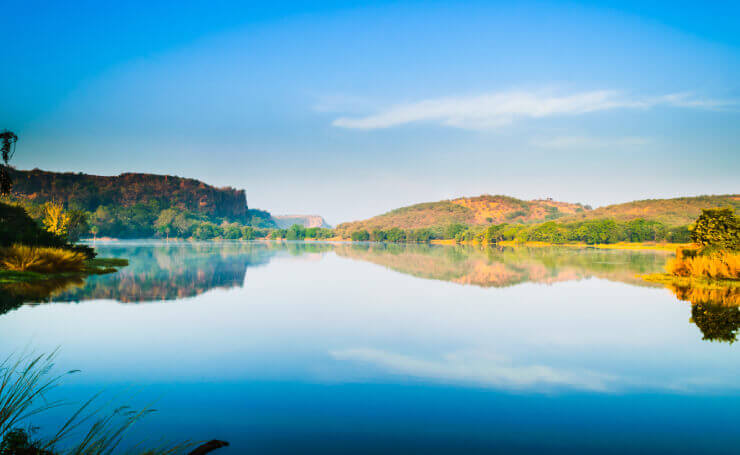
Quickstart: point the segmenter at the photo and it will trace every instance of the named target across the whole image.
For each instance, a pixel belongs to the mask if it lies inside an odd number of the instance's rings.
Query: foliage
[[[0,134],[0,140],[1,142],[0,149],[2,156],[2,163],[0,163],[0,195],[5,195],[11,192],[13,184],[13,180],[11,173],[12,168],[10,167],[9,162],[13,155],[14,151],[14,146],[18,138],[13,132],[4,129]]]
[[[580,242],[588,244],[611,244],[621,242],[656,242],[660,241],[679,242],[686,242],[688,233],[687,228],[668,228],[660,222],[639,219],[623,222],[607,219],[565,223],[550,221],[533,225],[511,224],[506,223],[479,228],[470,228],[455,235],[457,241],[473,241],[485,244],[495,243],[500,241],[541,242],[560,244],[575,242]]]
[[[740,218],[735,216],[733,209],[729,208],[718,208],[714,209],[705,209],[690,229],[692,240],[696,243],[703,247],[714,247],[722,249],[736,250],[740,250]]]
[[[63,205],[60,203],[51,201],[53,202],[47,202],[44,206],[44,214],[42,222],[46,230],[57,236],[66,238],[70,222],[70,216],[64,209]]]
[[[666,270],[672,275],[682,277],[708,277],[714,279],[740,279],[740,253],[728,251],[719,251],[707,252],[703,254],[698,250],[685,250],[679,249],[676,254],[676,258],[669,260],[666,266]]]
[[[366,241],[370,240],[370,234],[365,230],[358,230],[351,233],[351,239],[354,241]]]
[[[13,271],[30,271],[42,273],[75,272],[82,271],[88,258],[85,254],[67,249],[43,247],[36,247],[16,244],[11,246],[0,249],[0,268]]]

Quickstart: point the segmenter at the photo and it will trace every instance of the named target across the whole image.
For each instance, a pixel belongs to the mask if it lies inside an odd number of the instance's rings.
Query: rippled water
[[[123,242],[97,245],[102,257],[128,257],[130,266],[113,275],[91,277],[83,283],[57,283],[51,298],[40,294],[0,316],[0,345],[9,352],[31,346],[39,352],[61,347],[58,365],[84,370],[58,390],[67,397],[82,398],[103,389],[144,405],[154,401],[159,412],[141,423],[132,438],[199,439],[220,438],[233,445],[219,453],[634,453],[735,453],[740,442],[740,357],[735,340],[740,319],[731,298],[657,286],[643,281],[638,275],[661,271],[668,255],[658,252],[560,248],[490,248],[406,245],[303,243],[201,243]],[[53,414],[38,423],[51,427],[60,416]]]

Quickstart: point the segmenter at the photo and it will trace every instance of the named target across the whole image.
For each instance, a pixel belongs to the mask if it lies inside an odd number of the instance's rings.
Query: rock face
[[[279,215],[273,217],[278,227],[282,229],[288,228],[295,224],[301,225],[307,228],[319,227],[322,228],[331,228],[331,226],[326,222],[322,216],[316,215]]]
[[[157,200],[161,208],[176,208],[234,220],[244,219],[247,215],[248,209],[245,191],[232,188],[217,188],[206,184],[198,180],[174,176],[134,173],[125,173],[118,176],[99,176],[80,173],[57,173],[35,169],[30,171],[12,170],[13,192],[32,201],[41,203],[51,200],[66,203],[73,203],[91,212],[101,205],[131,206],[142,203],[147,204]]]

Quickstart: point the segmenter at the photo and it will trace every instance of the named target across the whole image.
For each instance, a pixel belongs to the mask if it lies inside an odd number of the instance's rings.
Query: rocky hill
[[[162,208],[172,208],[196,212],[212,217],[226,218],[232,220],[244,220],[248,213],[247,199],[245,191],[232,188],[217,188],[206,184],[198,180],[174,176],[134,173],[126,173],[116,176],[101,176],[78,173],[57,173],[36,169],[29,171],[12,170],[12,177],[14,182],[13,193],[31,202],[41,203],[51,200],[73,205],[92,212],[102,205],[110,205],[120,207],[129,207],[139,204],[148,204],[156,200]]]
[[[322,216],[316,215],[273,215],[273,219],[278,227],[284,229],[288,228],[293,225],[297,224],[307,228],[312,228],[316,227],[325,228],[331,228],[331,226],[326,222]]]
[[[350,232],[362,229],[366,230],[399,228],[404,229],[413,229],[446,226],[452,224],[478,225],[508,223],[530,223],[556,219],[565,216],[572,216],[589,210],[585,205],[555,201],[550,199],[527,201],[500,195],[483,195],[475,197],[466,197],[436,202],[423,203],[397,209],[366,220],[340,224],[336,229],[341,232]]]

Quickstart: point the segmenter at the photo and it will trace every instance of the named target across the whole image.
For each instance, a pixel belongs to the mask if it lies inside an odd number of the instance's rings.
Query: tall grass
[[[130,427],[153,410],[149,409],[135,410],[125,406],[118,407],[108,412],[109,404],[98,405],[99,396],[95,396],[80,406],[56,433],[45,439],[34,440],[28,439],[28,433],[18,428],[22,425],[27,425],[34,416],[49,410],[67,404],[61,401],[48,401],[47,396],[50,391],[59,385],[61,379],[78,371],[69,371],[60,375],[52,374],[56,352],[48,355],[8,357],[0,363],[0,447],[0,451],[8,448],[10,439],[15,444],[20,443],[24,445],[22,453],[37,454],[94,455],[112,454],[120,445],[124,435]],[[191,444],[185,444],[154,449],[142,449],[137,445],[131,453],[148,454],[173,454],[183,452]],[[74,436],[78,438],[76,442],[68,441]],[[10,453],[17,453],[11,449]]]
[[[666,270],[672,275],[682,277],[706,277],[716,279],[740,279],[740,253],[729,251],[720,251],[703,254],[694,250],[687,250],[679,249],[676,254],[676,258],[669,260],[666,266]]]
[[[59,248],[37,247],[16,244],[9,247],[0,249],[0,267],[12,271],[30,271],[42,273],[69,272],[78,272],[84,270],[87,256],[82,252]]]

